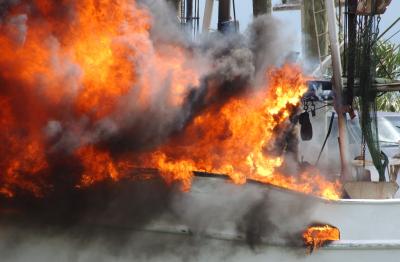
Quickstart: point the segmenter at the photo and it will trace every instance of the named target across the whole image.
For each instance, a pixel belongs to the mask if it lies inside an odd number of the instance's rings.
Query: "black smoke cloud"
[[[106,261],[139,257],[139,261],[171,253],[171,262],[177,257],[189,262],[207,243],[201,239],[207,230],[222,224],[229,218],[233,218],[232,222],[237,230],[241,233],[253,249],[270,235],[282,231],[271,214],[279,214],[264,194],[235,190],[234,202],[231,186],[221,186],[218,203],[213,204],[213,199],[203,201],[179,191],[179,186],[166,185],[156,174],[148,181],[133,181],[123,180],[118,183],[105,182],[83,190],[77,190],[75,186],[82,169],[78,159],[71,155],[72,151],[83,144],[93,144],[97,147],[106,149],[114,155],[152,150],[183,130],[193,118],[209,107],[221,107],[233,97],[242,95],[257,87],[268,66],[281,64],[289,50],[282,37],[278,35],[279,22],[269,17],[257,17],[244,34],[223,35],[216,33],[201,36],[196,42],[181,33],[172,10],[164,1],[139,1],[140,7],[150,9],[152,25],[150,32],[151,47],[157,50],[172,44],[183,48],[191,57],[189,66],[196,67],[200,73],[199,86],[188,86],[185,98],[181,108],[169,108],[163,102],[162,93],[155,93],[153,104],[144,110],[135,110],[135,96],[131,94],[120,104],[128,105],[131,110],[119,112],[120,119],[109,117],[94,121],[84,116],[77,117],[69,110],[70,102],[66,97],[62,110],[45,105],[46,109],[54,112],[53,117],[42,129],[47,138],[48,149],[47,156],[51,175],[49,193],[43,198],[33,198],[24,192],[17,192],[17,197],[10,199],[1,199],[2,216],[0,246],[3,261],[42,261],[46,260],[73,261]],[[44,41],[53,54],[52,60],[55,69],[72,89],[79,88],[75,80],[82,72],[78,66],[68,61],[63,61],[58,52],[70,25],[74,22],[76,1],[58,1],[51,12],[44,13],[31,1],[8,0],[0,2],[0,29],[2,34],[7,34],[19,47],[23,47],[25,39],[29,36],[29,23],[36,23],[46,25],[47,21],[58,21],[59,26]],[[0,72],[0,95],[13,96],[17,86],[20,99],[11,101],[22,122],[33,115],[22,110],[24,104],[30,104],[34,108],[44,103],[40,98],[40,91],[33,95],[27,93],[26,83],[7,78]],[[187,237],[161,237],[135,231],[164,216],[174,223],[188,225],[195,236],[187,243]],[[227,247],[225,243],[222,256],[230,256],[234,242]],[[22,7],[23,12],[15,16],[12,11],[17,5]],[[157,81],[166,85],[165,91],[169,89],[168,79]],[[0,69],[5,69],[11,65],[0,64]],[[37,85],[43,84],[38,78]]]
[[[0,217],[0,248],[2,261],[47,261],[57,257],[57,261],[208,261],[241,261],[247,257],[270,251],[264,249],[267,243],[286,246],[285,252],[295,261],[299,255],[305,255],[305,249],[302,245],[301,233],[311,221],[307,218],[313,203],[310,199],[285,193],[287,197],[282,198],[277,189],[267,189],[262,185],[250,183],[242,186],[232,184],[221,178],[196,178],[192,193],[183,193],[170,187],[164,187],[161,181],[143,182],[136,183],[128,182],[116,185],[97,185],[84,193],[78,192],[75,196],[69,195],[65,202],[57,201],[58,207],[53,203],[27,201],[24,214],[14,212],[10,209]],[[74,203],[69,202],[74,199]]]
[[[138,2],[139,7],[147,9],[151,14],[150,47],[155,50],[163,50],[172,45],[182,47],[190,57],[188,67],[193,68],[200,74],[199,86],[186,86],[186,96],[181,108],[169,108],[165,102],[166,92],[171,89],[169,79],[161,79],[155,82],[156,85],[164,85],[163,92],[156,92],[150,105],[144,109],[136,107],[138,97],[133,93],[121,98],[120,109],[113,115],[93,120],[88,117],[75,115],[71,108],[71,98],[65,98],[62,110],[45,104],[45,110],[52,113],[52,118],[43,128],[48,137],[48,147],[50,152],[71,152],[78,147],[88,143],[108,149],[115,154],[150,150],[162,144],[172,135],[180,132],[197,115],[210,106],[220,107],[232,97],[241,95],[256,87],[260,77],[265,81],[265,71],[268,66],[280,64],[290,49],[278,35],[279,22],[269,17],[258,17],[244,34],[223,35],[218,33],[201,36],[199,40],[194,42],[181,32],[172,8],[163,1],[142,0]],[[2,2],[1,9],[2,31],[9,31],[13,39],[22,45],[29,29],[30,23],[47,25],[57,20],[57,27],[53,28],[43,43],[53,52],[54,70],[60,74],[64,85],[69,85],[72,91],[80,88],[77,79],[83,74],[78,66],[63,60],[58,53],[59,47],[72,29],[76,18],[75,10],[77,1],[66,1],[52,5],[52,9],[45,13],[33,1],[8,1]],[[31,89],[25,90],[26,83],[18,83],[16,79],[6,80],[0,73],[1,93],[7,93],[11,86],[22,85],[21,92],[30,92]],[[13,101],[15,108],[24,108],[21,105],[40,100],[41,93],[37,93],[32,98],[32,94],[21,95],[19,101]],[[136,66],[140,69],[151,71],[151,63],[147,67],[145,61],[152,59],[145,54]],[[26,12],[14,16],[9,12],[18,5]],[[35,117],[21,110],[20,116]],[[43,85],[43,81],[38,81],[35,85]],[[0,64],[0,68],[9,66]]]

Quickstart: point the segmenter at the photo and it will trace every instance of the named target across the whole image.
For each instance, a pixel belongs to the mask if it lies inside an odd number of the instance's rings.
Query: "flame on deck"
[[[304,232],[302,236],[305,244],[308,248],[310,252],[314,251],[322,246],[326,243],[331,241],[335,241],[340,239],[340,233],[338,228],[328,225],[323,225],[319,226],[311,226]]]
[[[317,169],[297,170],[291,174],[283,173],[280,170],[285,160],[284,152],[277,152],[280,148],[276,148],[276,141],[281,139],[280,135],[290,128],[291,124],[289,118],[296,110],[302,96],[306,90],[305,80],[298,66],[286,64],[281,68],[272,68],[266,74],[266,85],[246,96],[232,99],[221,108],[211,108],[195,118],[182,135],[160,147],[157,152],[144,157],[142,162],[158,168],[163,175],[169,180],[182,180],[185,188],[190,187],[192,176],[191,171],[204,171],[212,173],[228,174],[234,183],[240,184],[244,183],[249,179],[309,194],[317,195],[329,199],[338,199],[340,195],[340,187],[338,182],[330,182],[323,177]]]
[[[277,141],[283,142],[285,131],[292,128],[291,117],[295,115],[301,99],[307,88],[300,67],[286,64],[280,68],[270,68],[265,74],[264,83],[257,86],[246,87],[246,91],[222,101],[215,102],[198,112],[167,137],[145,151],[116,154],[107,144],[107,138],[118,136],[120,130],[129,130],[128,123],[139,116],[152,111],[155,103],[165,118],[182,111],[191,91],[197,90],[204,75],[194,64],[193,53],[186,48],[172,43],[163,43],[162,48],[157,48],[150,36],[152,21],[150,11],[132,1],[123,0],[81,1],[64,1],[61,5],[57,1],[36,0],[16,2],[8,11],[8,24],[0,24],[0,79],[4,84],[0,93],[0,169],[0,194],[11,197],[18,191],[30,192],[39,197],[52,190],[52,178],[57,176],[52,154],[61,148],[80,165],[82,170],[77,172],[76,187],[81,188],[103,181],[117,181],[128,177],[133,168],[156,168],[167,183],[181,182],[183,191],[190,189],[194,171],[227,174],[236,183],[241,184],[250,179],[297,191],[333,199],[340,198],[339,182],[328,180],[315,169],[302,170],[294,169],[289,173],[281,169],[286,160],[284,147],[277,146]],[[211,88],[205,96],[212,102],[215,94]],[[19,31],[27,31],[23,38],[14,38]],[[20,15],[27,10],[31,10],[32,16]],[[208,86],[219,85],[211,82]]]

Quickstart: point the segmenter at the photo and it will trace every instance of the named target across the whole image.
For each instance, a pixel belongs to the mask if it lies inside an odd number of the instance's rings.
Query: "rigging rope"
[[[325,147],[327,141],[330,135],[332,128],[334,118],[335,114],[335,112],[332,112],[332,113],[329,126],[327,133],[327,134],[324,141],[321,149],[318,156],[315,166],[317,166],[319,162],[320,158]]]
[[[356,1],[346,1],[346,5],[348,24],[348,41],[347,76],[354,86],[354,79],[359,79],[360,93],[360,119],[362,132],[361,151],[363,158],[363,165],[365,165],[365,152],[367,144],[373,162],[379,173],[379,181],[385,181],[385,167],[382,161],[382,157],[380,148],[378,132],[376,99],[377,93],[373,88],[373,84],[375,80],[376,66],[379,62],[375,53],[376,44],[378,39],[386,33],[388,29],[379,36],[379,30],[380,16],[376,16],[376,0],[371,0],[369,4],[371,5],[371,13],[365,13],[361,14],[357,12]],[[370,1],[365,1],[366,4]]]

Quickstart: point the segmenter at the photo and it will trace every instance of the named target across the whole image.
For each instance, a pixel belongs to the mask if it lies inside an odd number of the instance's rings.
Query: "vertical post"
[[[214,0],[206,0],[204,12],[203,19],[202,31],[203,33],[208,32],[208,31],[210,27],[212,15]]]
[[[271,14],[272,7],[271,0],[253,0],[253,15],[254,17],[265,14]]]
[[[354,87],[355,77],[356,55],[356,44],[357,40],[356,37],[357,31],[356,33],[357,21],[356,11],[357,5],[357,0],[349,0],[348,3],[348,10],[346,10],[348,18],[348,37],[347,42],[348,46],[347,51],[348,53],[345,65],[346,65],[347,81],[347,86],[348,94],[346,104],[352,106],[354,93],[353,91]]]
[[[224,23],[225,23],[231,20],[230,13],[230,0],[219,0],[218,20],[218,31],[223,31],[223,29]]]
[[[341,178],[343,182],[350,179],[349,174],[350,176],[349,170],[347,164],[347,144],[346,121],[345,116],[343,110],[342,89],[343,91],[342,72],[342,67],[340,57],[340,49],[337,32],[336,24],[335,5],[334,0],[325,0],[325,2],[327,13],[328,23],[332,62],[333,74],[335,97],[335,109],[338,115],[339,146],[341,165]]]
[[[186,29],[190,32],[192,31],[193,27],[193,0],[186,0],[186,13],[185,18],[186,16]]]
[[[193,19],[193,0],[187,0],[186,3],[187,3],[186,6],[186,22],[191,24]]]

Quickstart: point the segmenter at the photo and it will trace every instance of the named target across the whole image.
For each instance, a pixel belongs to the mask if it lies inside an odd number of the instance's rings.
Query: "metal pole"
[[[326,7],[328,20],[329,38],[331,46],[332,64],[335,96],[335,109],[338,115],[339,143],[340,156],[341,164],[341,177],[342,181],[350,180],[350,174],[349,169],[347,163],[347,144],[346,121],[345,116],[343,110],[342,89],[343,91],[342,73],[342,69],[340,57],[340,50],[338,38],[337,33],[336,23],[335,6],[335,0],[325,0],[325,5]]]
[[[347,12],[348,22],[347,29],[348,33],[348,37],[347,41],[348,45],[347,52],[348,53],[347,58],[345,61],[345,65],[347,70],[347,99],[346,104],[352,106],[353,102],[354,94],[353,90],[355,81],[356,55],[357,31],[357,15],[356,17],[357,0],[349,0],[346,12]]]
[[[206,0],[204,12],[203,19],[202,31],[203,33],[208,32],[210,27],[212,14],[213,8],[214,0]]]
[[[218,30],[221,31],[223,30],[223,24],[231,20],[230,15],[230,0],[219,0],[218,20]]]
[[[232,0],[233,10],[234,20],[235,32],[238,32],[238,25],[236,17],[236,13],[235,0]]]
[[[196,0],[197,5],[196,16],[196,27],[197,25],[196,31],[196,33],[197,35],[200,29],[199,22],[200,24],[200,1],[198,0]]]
[[[193,18],[193,0],[187,0],[186,9],[186,22],[192,24]]]

